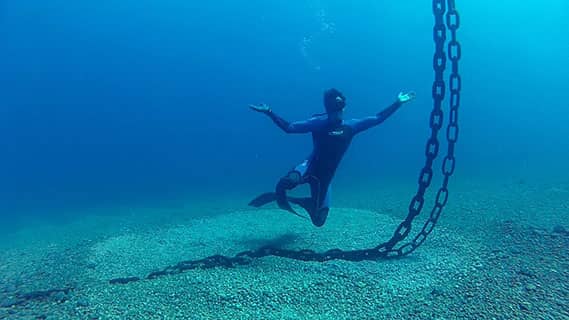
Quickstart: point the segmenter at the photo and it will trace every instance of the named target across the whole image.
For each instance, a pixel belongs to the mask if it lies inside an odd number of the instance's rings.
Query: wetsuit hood
[[[330,88],[324,92],[324,106],[327,114],[338,112],[344,109],[346,105],[346,99],[344,95],[338,90],[334,88]]]

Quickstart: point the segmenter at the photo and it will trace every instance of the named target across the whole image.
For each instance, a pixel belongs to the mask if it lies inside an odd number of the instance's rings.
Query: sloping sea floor
[[[268,257],[251,260],[250,264],[231,268],[197,269],[150,279],[144,279],[150,273],[186,260],[203,258],[215,254],[230,255],[269,244],[294,249],[310,248],[320,252],[334,247],[347,250],[373,247],[391,236],[409,202],[409,189],[392,187],[374,195],[356,191],[333,208],[324,228],[315,228],[308,221],[271,207],[259,210],[220,208],[216,215],[196,213],[212,210],[201,206],[183,208],[175,213],[152,209],[114,215],[88,215],[69,223],[47,227],[43,224],[3,235],[0,262],[0,319],[569,319],[569,186],[551,185],[530,185],[519,181],[514,183],[465,183],[453,189],[450,202],[435,230],[422,247],[409,256],[400,260],[352,262],[341,261],[305,262],[276,257]],[[137,277],[143,279],[124,284],[110,284],[111,279]],[[412,231],[417,230],[430,210],[428,206]],[[348,202],[361,209],[340,206]]]

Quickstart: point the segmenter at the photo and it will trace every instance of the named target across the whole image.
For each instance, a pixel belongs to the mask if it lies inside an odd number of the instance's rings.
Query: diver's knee
[[[317,210],[316,214],[311,216],[311,219],[314,226],[318,227],[322,227],[325,223],[329,212],[329,208],[322,208]]]
[[[325,223],[325,219],[319,220],[321,219],[312,219],[313,225],[317,227],[322,227]]]

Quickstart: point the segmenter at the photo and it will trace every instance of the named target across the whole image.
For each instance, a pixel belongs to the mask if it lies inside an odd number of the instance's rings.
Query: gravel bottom
[[[189,270],[183,273],[118,285],[109,285],[109,280],[119,277],[144,277],[152,272],[185,260],[202,258],[215,254],[230,255],[269,244],[291,249],[309,248],[319,251],[335,248],[348,250],[374,246],[388,239],[399,222],[389,215],[363,210],[335,208],[324,228],[313,227],[310,222],[278,210],[255,210],[241,211],[145,230],[133,230],[94,241],[84,241],[68,246],[45,247],[30,251],[13,248],[0,258],[0,319],[385,319],[402,318],[425,319],[569,319],[569,287],[569,238],[564,234],[517,225],[508,220],[480,227],[480,234],[466,233],[452,226],[440,225],[422,247],[405,259],[373,262],[330,261],[325,263],[303,262],[275,257],[256,259],[249,265],[227,269]],[[68,292],[57,291],[24,301],[21,295],[32,291],[71,288]]]

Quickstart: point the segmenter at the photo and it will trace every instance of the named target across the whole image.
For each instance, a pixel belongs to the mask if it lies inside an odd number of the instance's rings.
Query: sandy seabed
[[[213,216],[189,218],[145,228],[128,227],[90,237],[89,231],[101,226],[101,221],[85,220],[79,228],[67,227],[70,240],[55,242],[37,237],[26,245],[6,249],[0,259],[0,319],[569,319],[569,237],[563,226],[542,227],[518,221],[505,215],[494,219],[471,213],[492,211],[488,204],[478,200],[467,205],[468,211],[462,210],[465,203],[449,208],[445,214],[455,217],[452,223],[441,222],[423,246],[405,259],[353,262],[345,261],[305,262],[276,257],[255,258],[250,264],[231,268],[197,269],[146,280],[148,274],[185,260],[199,259],[216,254],[232,256],[239,252],[270,245],[291,249],[310,249],[320,251],[335,248],[347,250],[373,247],[389,238],[400,221],[387,211],[333,208],[326,226],[317,229],[308,221],[279,210],[269,209],[228,211]],[[143,280],[122,284],[110,284],[109,280],[122,277],[138,277]],[[563,190],[553,190],[559,199],[563,199]],[[137,217],[139,225],[145,225],[143,217]],[[423,221],[417,221],[416,231]]]

